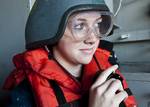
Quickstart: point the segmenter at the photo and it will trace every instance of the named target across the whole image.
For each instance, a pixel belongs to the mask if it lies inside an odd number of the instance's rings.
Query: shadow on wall
[[[148,9],[147,14],[150,19],[150,2],[148,5]]]
[[[26,20],[29,12],[28,2],[30,1],[26,0],[0,0],[0,36],[0,87],[1,87],[4,81],[4,80],[12,70],[13,69],[12,58],[15,54],[23,51],[24,49],[24,32]]]

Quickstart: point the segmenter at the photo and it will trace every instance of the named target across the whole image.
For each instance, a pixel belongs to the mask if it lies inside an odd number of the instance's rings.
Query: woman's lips
[[[80,49],[81,52],[87,55],[91,55],[93,53],[93,49],[95,48],[83,48],[85,49]]]

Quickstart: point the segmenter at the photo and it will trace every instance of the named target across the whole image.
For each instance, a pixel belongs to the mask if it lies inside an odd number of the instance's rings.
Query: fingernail
[[[118,68],[118,65],[117,64],[113,66],[117,67],[115,68]]]

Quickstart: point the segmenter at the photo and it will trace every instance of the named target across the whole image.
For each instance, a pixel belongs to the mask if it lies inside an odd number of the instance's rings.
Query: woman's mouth
[[[86,55],[91,55],[93,53],[93,49],[95,48],[83,48],[85,49],[80,49],[81,52]]]

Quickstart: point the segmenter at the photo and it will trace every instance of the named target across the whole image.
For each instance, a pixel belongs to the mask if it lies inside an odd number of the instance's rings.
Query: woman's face
[[[91,60],[99,44],[99,38],[96,36],[95,31],[96,33],[95,29],[92,28],[95,26],[97,26],[97,22],[101,21],[101,17],[99,13],[95,11],[88,11],[90,12],[85,12],[77,13],[71,16],[68,21],[68,24],[64,33],[63,37],[59,40],[58,44],[54,47],[54,57],[62,61],[62,60],[70,64],[76,64],[74,65],[83,64],[88,64]]]

